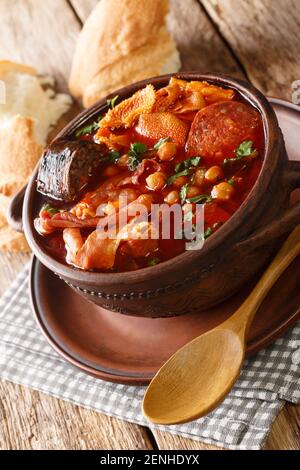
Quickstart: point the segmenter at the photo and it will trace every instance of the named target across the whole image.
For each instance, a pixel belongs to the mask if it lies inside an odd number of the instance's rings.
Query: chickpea
[[[119,172],[119,170],[117,166],[115,165],[110,165],[105,168],[104,167],[103,173],[102,171],[103,176],[110,177],[117,175]]]
[[[137,191],[133,189],[129,188],[125,188],[125,189],[121,191],[119,195],[119,199],[121,204],[121,206],[127,205],[127,204],[132,202],[137,199],[138,195]]]
[[[199,168],[194,174],[193,182],[197,185],[200,186],[204,183],[205,176],[206,170],[203,168]]]
[[[187,191],[187,197],[190,198],[197,196],[202,193],[201,192],[201,191],[199,187],[194,185],[193,185],[189,187]]]
[[[170,205],[177,203],[180,201],[180,197],[178,191],[174,190],[172,191],[170,191],[164,199],[164,203],[165,202]]]
[[[226,201],[230,200],[234,193],[234,187],[228,183],[226,182],[222,182],[217,185],[214,186],[211,193],[212,197],[222,201]]]
[[[215,183],[220,180],[224,177],[224,174],[222,168],[218,166],[211,166],[205,173],[205,179],[211,183]]]
[[[137,203],[144,205],[147,210],[150,211],[152,202],[153,202],[153,198],[151,194],[141,194],[137,199]]]
[[[128,155],[126,154],[122,155],[117,161],[118,168],[119,167],[124,168],[128,166]]]
[[[189,182],[189,179],[187,177],[183,176],[180,176],[174,180],[172,184],[177,188],[181,188],[181,187]]]
[[[154,173],[149,175],[146,179],[146,183],[149,189],[155,191],[162,189],[165,186],[166,182],[166,177],[164,173],[160,172],[156,172]]]
[[[164,142],[159,148],[157,152],[157,154],[160,159],[160,160],[165,161],[171,160],[175,155],[177,150],[177,146],[176,143],[170,142]]]

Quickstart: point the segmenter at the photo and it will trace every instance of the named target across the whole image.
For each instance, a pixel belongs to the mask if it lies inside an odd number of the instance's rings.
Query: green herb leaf
[[[188,183],[184,185],[183,185],[180,189],[179,193],[181,201],[181,204],[184,204],[186,200],[187,196],[187,192],[189,188],[190,184]]]
[[[212,236],[213,231],[214,230],[210,227],[208,227],[204,232],[204,239],[207,239],[211,234]]]
[[[140,155],[144,153],[147,149],[146,145],[142,143],[138,142],[135,142],[131,144],[130,148],[130,152]]]
[[[155,144],[153,148],[154,150],[158,150],[161,146],[162,145],[167,142],[170,142],[171,141],[170,137],[166,137],[161,139]]]
[[[186,169],[173,175],[169,177],[167,181],[167,185],[171,185],[178,177],[183,176],[189,176],[191,172],[191,170],[190,169]]]
[[[138,142],[136,142],[131,144],[130,149],[128,153],[128,167],[130,171],[134,171],[139,163],[140,163],[142,155],[144,154],[147,149],[146,145],[142,143]]]
[[[160,258],[156,257],[157,258],[152,258],[152,259],[148,261],[148,266],[154,266],[160,263],[161,259],[160,261]]]
[[[76,131],[75,136],[78,137],[88,134],[92,134],[95,131],[100,128],[102,117],[101,115],[98,120],[91,123]]]
[[[178,163],[175,167],[175,171],[176,173],[189,168],[198,166],[201,160],[201,157],[199,156],[194,156],[182,162]]]
[[[237,157],[241,158],[246,156],[250,156],[253,152],[253,141],[249,140],[250,141],[243,141],[240,145],[236,150],[235,152],[237,156]]]
[[[114,163],[121,157],[120,153],[116,150],[110,150],[100,159],[100,163]]]
[[[110,150],[109,153],[109,160],[113,163],[114,163],[119,159],[121,155],[120,154],[117,150]]]
[[[59,212],[59,210],[53,207],[49,204],[44,204],[41,209],[41,212],[48,212],[49,214],[53,216],[54,215]]]
[[[198,166],[201,160],[201,156],[193,156],[195,157],[191,157],[188,161],[189,161],[189,166],[194,166],[194,167]]]
[[[112,109],[114,108],[117,100],[119,96],[120,95],[118,95],[114,96],[112,99],[108,99],[107,101],[107,105]]]
[[[217,222],[215,223],[214,223],[212,227],[206,227],[208,228],[204,231],[203,238],[206,239],[215,232],[213,231],[215,230],[221,226],[222,224],[222,222]]]
[[[231,162],[235,162],[240,160],[246,157],[256,157],[258,153],[257,150],[253,149],[253,141],[249,140],[247,141],[243,141],[235,151],[235,153],[236,157],[227,159],[224,160],[223,164],[225,165]]]
[[[212,199],[213,198],[209,195],[205,194],[201,194],[201,195],[196,196],[186,199],[186,202],[191,203],[206,203],[211,201]]]
[[[227,183],[231,185],[234,185],[235,183],[234,179],[232,178],[231,178],[227,180]]]

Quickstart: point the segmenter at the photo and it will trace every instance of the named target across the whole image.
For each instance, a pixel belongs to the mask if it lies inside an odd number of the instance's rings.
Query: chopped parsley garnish
[[[201,160],[201,157],[199,156],[194,156],[182,162],[178,163],[175,167],[175,172],[177,173],[185,169],[189,169],[189,168],[198,166]]]
[[[181,204],[184,204],[186,200],[187,196],[187,192],[189,188],[190,184],[188,183],[184,185],[180,188],[180,189],[179,193],[181,202]]]
[[[241,143],[239,147],[237,148],[235,152],[237,156],[237,157],[241,158],[252,155],[255,150],[253,148],[253,141],[249,140],[250,141],[245,141]]]
[[[230,158],[224,160],[224,165],[225,165],[231,162],[235,162],[240,160],[246,157],[256,157],[258,153],[256,149],[253,149],[253,141],[249,140],[247,141],[243,141],[235,151],[235,153],[236,157]]]
[[[166,137],[161,139],[155,144],[153,148],[154,150],[158,150],[164,143],[169,142],[171,141],[170,137]]]
[[[153,258],[148,261],[148,266],[154,266],[160,263],[161,259],[160,261],[160,258],[156,257],[157,258]]]
[[[211,234],[212,236],[213,230],[211,227],[208,227],[204,232],[203,236],[204,238],[205,239],[209,237]]]
[[[234,178],[231,178],[227,180],[227,183],[231,185],[234,185],[235,183]]]
[[[112,99],[108,99],[107,101],[107,105],[112,109],[114,108],[117,100],[119,96],[120,95],[118,95],[114,96]]]
[[[109,160],[113,163],[115,163],[119,159],[121,155],[120,154],[117,150],[110,150],[109,153]]]
[[[214,233],[214,229],[215,230],[221,226],[222,224],[222,222],[215,222],[212,227],[207,227],[206,231],[205,229],[203,236],[205,240],[207,238]]]
[[[211,201],[212,199],[213,198],[209,195],[205,194],[202,194],[186,199],[186,202],[191,203],[206,203]]]
[[[83,136],[87,134],[91,134],[95,131],[100,128],[102,117],[101,115],[98,120],[91,123],[76,131],[75,136],[78,137]]]
[[[111,150],[101,158],[100,163],[113,163],[117,162],[120,157],[121,157],[120,153],[116,150],[112,150],[114,149]]]
[[[59,212],[59,210],[53,207],[49,204],[44,204],[41,209],[41,212],[47,212],[52,216]]]
[[[138,142],[136,142],[131,144],[130,149],[128,153],[128,167],[130,171],[134,171],[137,167],[141,160],[142,155],[144,154],[147,149],[146,145],[142,143]]]
[[[167,181],[167,185],[171,185],[178,177],[183,176],[189,176],[191,172],[192,171],[188,168],[184,170],[173,175],[169,177]]]

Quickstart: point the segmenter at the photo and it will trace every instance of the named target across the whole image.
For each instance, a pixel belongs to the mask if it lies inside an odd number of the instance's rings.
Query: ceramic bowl
[[[185,80],[205,80],[214,84],[235,89],[261,113],[265,134],[265,152],[263,166],[257,182],[247,198],[226,224],[208,239],[201,250],[187,251],[172,259],[158,265],[126,273],[105,273],[85,272],[59,262],[46,251],[33,225],[34,215],[37,208],[36,178],[38,173],[36,167],[24,193],[22,190],[14,199],[10,208],[10,221],[15,227],[22,229],[20,212],[23,205],[22,219],[25,235],[34,254],[42,263],[60,277],[81,295],[106,309],[124,314],[151,317],[176,316],[202,310],[220,303],[235,293],[255,276],[267,263],[277,246],[281,236],[295,227],[300,221],[300,205],[289,208],[290,192],[300,184],[300,162],[288,161],[281,130],[274,112],[267,99],[249,83],[225,76],[209,74],[189,73],[180,73],[175,75]],[[165,75],[136,83],[116,91],[79,115],[63,129],[58,138],[68,136],[91,119],[106,111],[107,107],[107,99],[117,94],[120,100],[125,99],[150,82],[157,88],[167,85],[171,75]]]

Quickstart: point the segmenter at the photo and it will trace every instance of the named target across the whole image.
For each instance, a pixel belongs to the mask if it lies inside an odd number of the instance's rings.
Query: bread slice
[[[74,56],[69,83],[70,92],[77,98],[83,98],[83,105],[87,107],[117,88],[121,87],[138,80],[165,73],[178,71],[180,67],[179,55],[175,44],[166,29],[165,24],[169,6],[169,0],[113,0],[102,0],[97,5],[87,20],[80,34]]]
[[[15,231],[7,224],[6,217],[7,212],[10,201],[10,197],[0,194],[0,251],[21,252],[29,252],[30,249],[24,235]]]
[[[17,73],[31,75],[36,76],[37,74],[37,70],[32,67],[22,64],[17,63],[7,60],[1,60],[0,63],[0,79],[2,79],[9,73]]]
[[[6,249],[28,251],[28,246],[23,235],[17,234],[6,224],[6,211],[10,200],[14,193],[25,185],[40,157],[50,131],[59,119],[70,107],[72,100],[69,95],[56,94],[50,86],[52,80],[39,77],[35,69],[25,65],[7,61],[0,61],[1,102],[0,107],[0,249]]]
[[[11,196],[25,184],[38,161],[43,151],[43,146],[36,142],[34,135],[34,123],[32,118],[25,117],[18,115],[11,120],[8,126],[0,126],[0,193],[7,196]]]
[[[51,129],[56,123],[60,116],[68,110],[72,102],[71,97],[65,94],[55,94],[52,87],[47,86],[44,78],[38,77],[33,69],[29,67],[5,61],[0,63],[0,78],[4,84],[5,88],[5,103],[0,104],[0,128],[9,127],[9,123],[17,115],[29,117],[34,121],[33,134],[37,142],[41,145],[46,145],[47,137]]]

